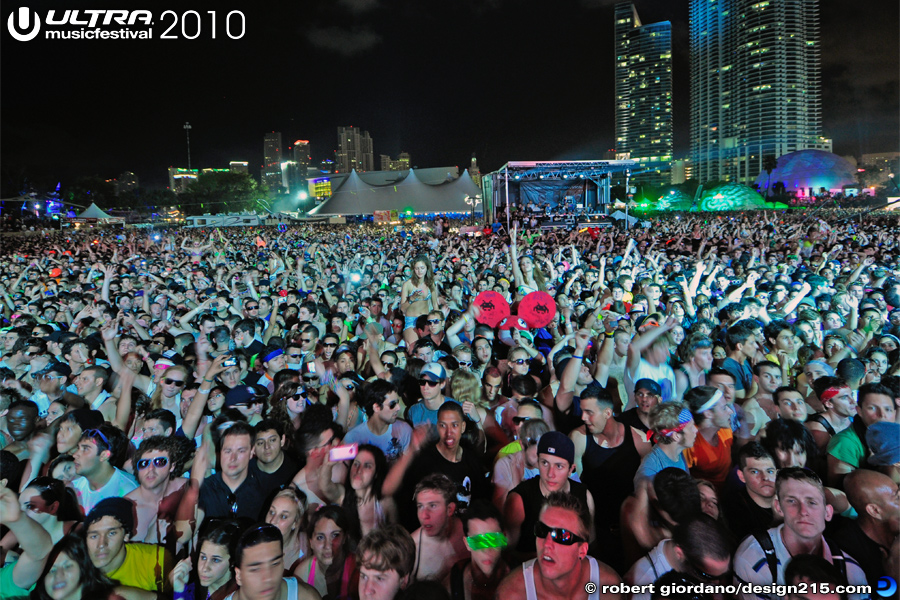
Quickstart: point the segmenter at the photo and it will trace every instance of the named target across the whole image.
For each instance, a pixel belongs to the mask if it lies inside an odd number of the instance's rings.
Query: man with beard
[[[553,492],[546,500],[533,529],[537,556],[513,571],[501,582],[496,594],[497,598],[523,598],[527,600],[584,600],[598,600],[602,597],[611,600],[621,598],[619,594],[600,594],[601,587],[621,584],[621,579],[611,568],[588,555],[588,542],[591,518],[585,505],[577,497],[561,492]],[[585,588],[589,582],[594,584],[592,592],[588,593]]]
[[[187,480],[177,476],[179,466],[176,461],[179,445],[171,437],[153,436],[142,441],[132,460],[138,480],[139,487],[127,494],[125,498],[134,502],[136,514],[136,530],[131,541],[161,544],[171,539],[176,510],[181,499],[183,488]]]
[[[491,505],[480,501],[473,504],[463,521],[466,548],[471,552],[471,560],[465,559],[455,564],[444,582],[444,586],[450,591],[451,597],[467,600],[493,600],[496,589],[502,580],[509,572],[509,567],[501,557],[502,550],[506,547],[508,542],[501,525],[502,519],[500,511]]]
[[[774,524],[775,517],[772,507],[775,496],[775,486],[776,466],[773,458],[759,442],[751,442],[741,447],[737,454],[738,469],[737,474],[744,487],[726,494],[723,505],[724,512],[736,540],[741,540],[748,535],[763,533]]]

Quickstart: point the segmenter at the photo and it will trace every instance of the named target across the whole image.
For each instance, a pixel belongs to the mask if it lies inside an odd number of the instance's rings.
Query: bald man
[[[891,547],[900,530],[900,490],[890,477],[878,472],[866,469],[859,469],[848,474],[844,481],[844,487],[850,503],[860,516],[855,520],[848,520],[836,534],[835,538],[842,550],[857,560],[864,571],[870,585],[877,586],[878,579],[888,574],[884,568],[884,559],[889,555]]]

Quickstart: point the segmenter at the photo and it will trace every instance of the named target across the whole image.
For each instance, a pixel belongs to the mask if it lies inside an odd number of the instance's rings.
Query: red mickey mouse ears
[[[518,316],[522,319],[532,328],[541,328],[549,324],[553,319],[556,313],[556,304],[552,297],[547,293],[542,291],[536,291],[528,294],[519,302],[517,312]]]
[[[491,327],[495,327],[504,319],[510,315],[510,308],[506,299],[499,293],[495,291],[483,291],[476,296],[474,303],[480,308],[481,312],[477,319],[480,323],[485,324]]]

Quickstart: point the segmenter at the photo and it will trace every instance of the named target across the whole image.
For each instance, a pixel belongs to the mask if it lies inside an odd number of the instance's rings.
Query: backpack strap
[[[767,530],[766,532],[754,532],[753,535],[763,551],[771,574],[773,583],[777,583],[777,573],[778,559],[775,551],[774,544]]]
[[[826,538],[825,540],[828,545],[832,558],[832,563],[840,573],[842,582],[846,586],[848,583],[846,557],[837,543]]]
[[[832,437],[836,435],[836,431],[829,421],[820,413],[815,414],[811,415],[806,420],[818,423],[825,429],[828,434],[832,436]]]

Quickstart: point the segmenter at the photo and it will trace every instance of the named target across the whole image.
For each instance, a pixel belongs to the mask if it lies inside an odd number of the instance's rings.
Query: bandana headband
[[[682,432],[693,420],[692,414],[690,410],[686,408],[683,408],[678,417],[679,425],[672,428],[655,431],[649,431],[647,437],[648,441],[652,440],[653,434],[662,437],[671,437],[673,434]]]
[[[844,385],[840,386],[834,386],[829,388],[822,393],[820,397],[820,401],[824,402],[833,398],[840,394],[843,389],[849,389],[849,386]]]

